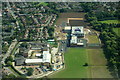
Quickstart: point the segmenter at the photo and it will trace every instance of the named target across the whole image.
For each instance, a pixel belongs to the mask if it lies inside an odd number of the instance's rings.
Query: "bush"
[[[88,66],[88,63],[86,63],[82,66]]]
[[[27,72],[28,70],[27,75],[30,76],[33,74],[33,69],[32,68],[28,68],[27,70]]]

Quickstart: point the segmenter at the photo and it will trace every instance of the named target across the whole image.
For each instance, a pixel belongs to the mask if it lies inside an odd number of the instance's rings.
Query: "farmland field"
[[[77,13],[78,12],[72,12],[70,13],[61,13],[59,14],[59,18],[57,19],[55,24],[59,26],[61,26],[65,24],[63,23],[67,23],[68,18],[83,18],[83,20],[70,20],[70,25],[82,26],[80,25],[85,26],[86,26],[86,22],[84,22],[85,18],[84,17],[85,13],[81,12]]]

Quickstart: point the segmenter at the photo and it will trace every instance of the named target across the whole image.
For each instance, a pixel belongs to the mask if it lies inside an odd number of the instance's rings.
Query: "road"
[[[67,48],[67,40],[62,40],[58,43],[61,44],[59,46],[58,53],[65,53],[65,52]]]

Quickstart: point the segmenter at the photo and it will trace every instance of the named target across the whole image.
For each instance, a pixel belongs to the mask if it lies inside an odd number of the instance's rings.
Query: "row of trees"
[[[112,69],[113,74],[114,73],[118,73],[116,76],[120,75],[120,52],[119,47],[120,41],[119,43],[120,39],[119,41],[120,38],[120,37],[119,37],[115,34],[111,28],[111,27],[107,28],[106,30],[106,28],[101,32],[100,37],[102,41],[103,44],[104,42],[103,50],[104,48],[104,53],[108,61],[109,70],[110,69]]]

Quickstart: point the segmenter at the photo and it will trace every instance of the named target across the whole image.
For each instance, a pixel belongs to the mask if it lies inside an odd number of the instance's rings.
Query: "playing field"
[[[89,61],[89,65],[92,66],[105,66],[107,63],[107,61],[103,53],[102,49],[88,49],[86,50],[88,55]]]
[[[89,49],[85,50],[87,51],[89,63],[89,77],[92,78],[112,78],[112,76],[110,74],[109,70],[108,70],[106,65],[107,63],[107,61],[103,53],[103,50],[101,49]]]
[[[119,23],[120,25],[120,21],[116,20],[107,20],[103,21],[98,21],[102,23],[113,24],[111,23],[118,24]]]
[[[65,69],[64,69],[61,71],[57,72],[52,75],[51,75],[47,77],[54,78],[112,78],[112,76],[110,74],[109,70],[108,70],[106,65],[107,63],[107,61],[104,56],[102,49],[92,49],[76,48],[69,48],[67,52],[66,51],[64,58],[65,56]],[[86,67],[82,66],[86,63],[88,63],[88,66]]]
[[[88,77],[88,73],[87,70],[88,72],[88,67],[84,67],[83,65],[88,61],[87,58],[86,49],[80,48],[72,48],[68,49],[68,50],[65,54],[65,65],[66,63],[65,69],[49,77],[56,78],[87,78]]]
[[[120,28],[113,28],[113,30],[119,37],[120,33]]]

